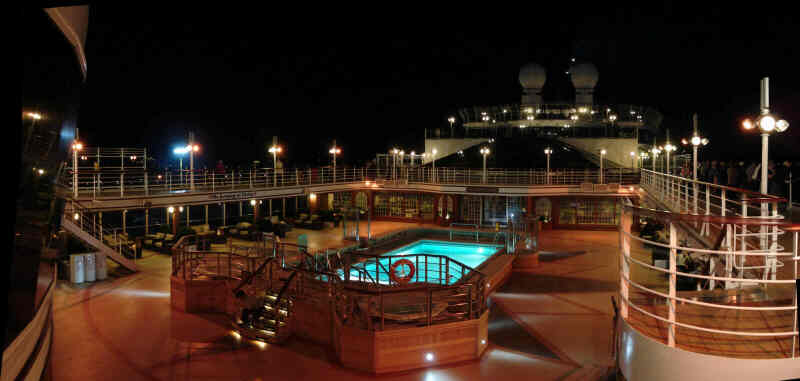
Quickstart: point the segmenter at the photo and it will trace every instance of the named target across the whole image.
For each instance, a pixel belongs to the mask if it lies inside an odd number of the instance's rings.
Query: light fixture
[[[430,362],[434,360],[434,357],[433,353],[429,352],[427,354],[426,352],[425,359]]]
[[[754,122],[748,118],[743,120],[742,127],[746,130],[751,130],[757,127],[761,130],[762,133],[770,133],[774,131],[781,132],[785,131],[789,127],[789,123],[785,120],[781,119],[777,120],[772,114],[766,113],[761,116]]]
[[[609,120],[612,121],[612,122],[617,120],[617,115],[613,114],[609,116]]]
[[[252,199],[250,201],[251,206],[255,206],[256,204],[256,200]]]
[[[83,145],[81,142],[75,141],[72,146],[72,149],[76,151],[79,151],[83,149]]]
[[[173,206],[169,206],[167,210],[170,214],[174,213],[174,209],[175,210]]]
[[[182,212],[184,211],[184,207],[183,206],[179,206],[178,210],[180,211],[178,212]]]
[[[79,213],[75,213],[73,217],[74,220],[78,220],[80,218]]]
[[[604,155],[608,152],[604,149],[601,149],[600,153],[602,154],[600,155]]]

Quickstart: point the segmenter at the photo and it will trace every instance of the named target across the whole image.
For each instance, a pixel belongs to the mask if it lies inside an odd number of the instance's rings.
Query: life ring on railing
[[[407,284],[415,274],[415,268],[414,263],[407,259],[401,259],[391,264],[389,271],[389,275],[391,280],[399,284]],[[402,276],[398,276],[397,269],[402,265],[408,266],[410,270]]]

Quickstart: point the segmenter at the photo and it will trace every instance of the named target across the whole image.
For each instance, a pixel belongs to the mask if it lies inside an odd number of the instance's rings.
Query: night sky
[[[690,133],[690,113],[699,112],[702,132],[712,140],[704,153],[709,157],[755,159],[760,151],[758,134],[744,134],[738,124],[743,116],[758,111],[760,77],[770,76],[772,109],[792,124],[788,132],[771,139],[772,158],[800,158],[794,149],[800,135],[800,78],[796,75],[798,54],[797,32],[791,18],[751,19],[744,25],[716,12],[688,17],[669,7],[650,12],[628,10],[585,16],[564,13],[542,14],[526,20],[483,22],[453,17],[451,22],[428,22],[412,19],[385,23],[379,18],[332,17],[325,19],[294,13],[258,11],[240,7],[228,9],[107,9],[100,5],[92,6],[87,44],[88,76],[83,93],[79,124],[82,138],[91,146],[147,146],[162,160],[186,136],[187,129],[194,129],[203,148],[201,158],[209,164],[220,158],[230,165],[264,158],[264,148],[276,134],[286,150],[287,166],[328,164],[330,141],[335,138],[343,150],[342,161],[358,165],[393,146],[423,151],[423,129],[449,126],[445,119],[459,107],[519,102],[521,90],[517,77],[521,65],[534,61],[548,68],[545,100],[569,100],[572,91],[566,71],[571,57],[596,64],[600,74],[595,101],[602,104],[627,103],[654,107],[665,115],[662,128],[669,128],[674,141]]]

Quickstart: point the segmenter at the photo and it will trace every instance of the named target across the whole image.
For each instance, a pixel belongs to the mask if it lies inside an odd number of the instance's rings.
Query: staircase
[[[272,343],[282,343],[290,336],[291,332],[290,322],[292,307],[292,300],[284,295],[283,296],[278,292],[269,291],[256,296],[258,303],[254,308],[244,308],[234,325],[242,336]]]
[[[69,212],[73,217],[77,211],[78,219],[68,217],[67,211],[62,217],[61,225],[64,229],[72,234],[79,239],[103,253],[109,258],[120,265],[132,271],[138,271],[137,265],[129,258],[133,258],[135,254],[124,242],[121,235],[115,234],[114,230],[110,228],[95,224],[90,220],[86,214],[74,209]]]

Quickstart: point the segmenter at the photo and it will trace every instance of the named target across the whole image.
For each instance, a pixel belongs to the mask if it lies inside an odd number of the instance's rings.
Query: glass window
[[[356,195],[355,201],[356,207],[366,210],[368,207],[368,200],[367,193],[365,192],[358,192]]]
[[[401,194],[404,200],[404,217],[409,218],[415,218],[419,215],[418,198],[416,194]]]
[[[375,208],[374,214],[377,218],[379,216],[384,217],[389,216],[389,201],[388,194],[382,193],[377,193],[374,197],[374,210]]]
[[[422,220],[434,220],[433,202],[434,204],[434,195],[424,194],[421,197],[421,203],[420,212]]]
[[[544,216],[548,220],[550,220],[552,211],[552,204],[550,198],[543,197],[536,199],[535,208],[535,214],[538,218],[538,216]]]
[[[463,196],[461,207],[461,218],[463,222],[467,223],[471,223],[478,224],[480,221],[481,206],[481,201],[480,196]]]
[[[561,198],[560,203],[559,224],[576,224],[576,209],[577,205],[576,201],[572,198]]]

